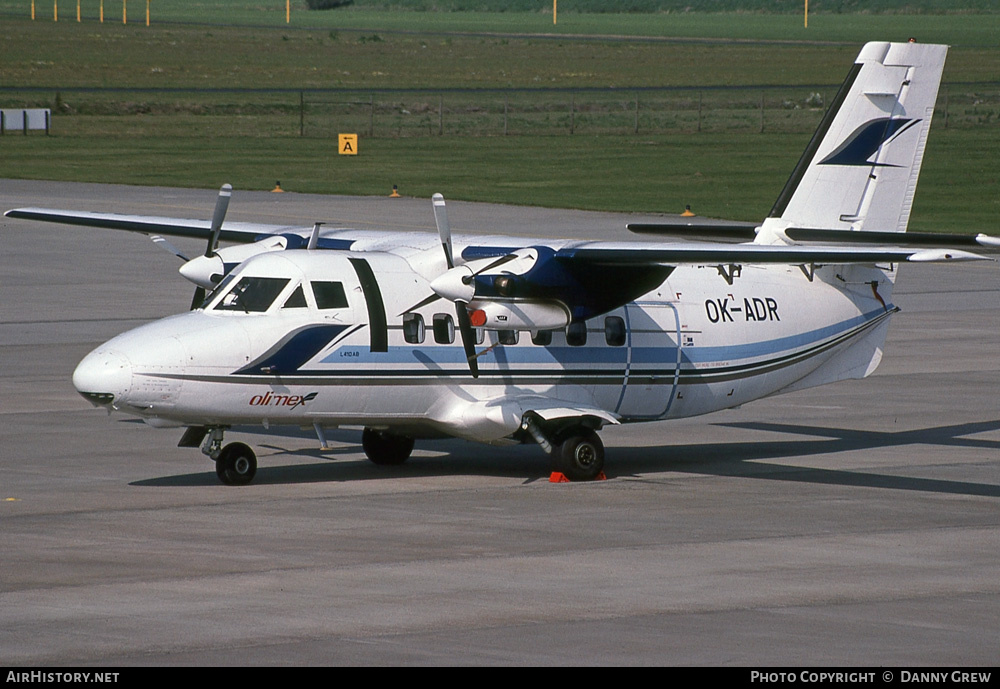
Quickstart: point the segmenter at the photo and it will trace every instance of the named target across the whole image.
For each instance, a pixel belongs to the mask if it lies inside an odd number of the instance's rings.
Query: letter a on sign
[[[339,139],[338,150],[340,155],[357,155],[358,151],[358,138],[357,134],[339,134]]]

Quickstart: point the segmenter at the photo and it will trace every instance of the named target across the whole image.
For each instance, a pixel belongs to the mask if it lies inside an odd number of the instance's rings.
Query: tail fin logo
[[[895,118],[879,118],[868,122],[857,129],[839,146],[818,164],[823,165],[866,166],[870,165],[887,166],[891,165],[875,163],[870,160],[882,146],[921,120],[917,119]]]

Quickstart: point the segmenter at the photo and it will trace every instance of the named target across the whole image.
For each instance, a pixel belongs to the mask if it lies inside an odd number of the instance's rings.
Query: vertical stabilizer
[[[948,46],[926,44],[873,42],[865,45],[788,182],[776,201],[766,222],[789,226],[843,230],[906,231]]]

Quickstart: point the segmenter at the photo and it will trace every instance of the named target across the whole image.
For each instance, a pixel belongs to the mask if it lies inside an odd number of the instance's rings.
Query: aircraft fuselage
[[[387,253],[333,255],[303,249],[251,258],[206,303],[206,307],[141,326],[104,343],[80,363],[73,382],[84,395],[159,425],[224,426],[243,424],[326,426],[357,425],[387,429],[414,437],[447,435],[485,442],[508,441],[522,425],[522,400],[544,397],[601,409],[624,423],[699,415],[731,407],[787,389],[866,375],[876,366],[890,313],[891,277],[880,269],[858,266],[824,267],[810,275],[797,266],[747,266],[729,278],[712,269],[677,267],[660,286],[632,302],[585,321],[546,331],[504,329],[501,322],[477,329],[478,377],[473,377],[454,323],[454,305],[442,299],[406,313],[417,297],[430,293],[427,280],[400,257]],[[266,304],[238,301],[225,290],[267,281]]]

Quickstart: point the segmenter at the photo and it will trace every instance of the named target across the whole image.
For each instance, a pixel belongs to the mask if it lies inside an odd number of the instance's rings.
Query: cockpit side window
[[[306,308],[307,306],[302,285],[300,283],[286,300],[282,306],[282,309],[295,308]]]
[[[339,282],[322,282],[312,281],[311,285],[318,309],[346,308],[349,306],[343,285]]]
[[[204,300],[201,305],[201,307],[205,307],[212,302],[221,294],[225,293],[230,287],[235,278],[234,274],[229,274],[222,279]]]
[[[289,279],[285,278],[259,277],[242,277],[237,284],[214,306],[214,310],[254,312],[263,312],[268,310],[279,295],[289,283]]]

